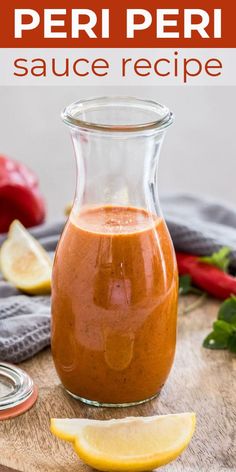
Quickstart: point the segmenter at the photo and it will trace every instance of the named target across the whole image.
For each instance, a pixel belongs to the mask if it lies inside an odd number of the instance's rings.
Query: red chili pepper
[[[222,271],[216,267],[200,261],[198,256],[191,255],[186,253],[177,252],[176,254],[179,273],[181,275],[190,274],[193,284],[217,298],[225,299],[236,293],[236,278]]]
[[[44,201],[39,191],[37,179],[33,172],[29,170],[26,166],[10,159],[4,156],[0,156],[0,233],[7,231],[11,222],[15,219],[19,219],[27,228],[42,223],[45,217],[45,206]]]

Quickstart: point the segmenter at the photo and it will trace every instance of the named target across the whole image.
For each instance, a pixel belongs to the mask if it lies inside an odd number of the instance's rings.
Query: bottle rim
[[[72,103],[64,109],[61,116],[64,123],[74,128],[93,131],[117,133],[140,133],[151,130],[158,132],[163,130],[168,127],[173,123],[174,117],[173,113],[164,105],[152,100],[148,100],[134,97],[124,96],[108,96],[106,97],[98,97],[80,100]],[[103,111],[107,117],[105,120]],[[115,115],[117,120],[112,119]]]

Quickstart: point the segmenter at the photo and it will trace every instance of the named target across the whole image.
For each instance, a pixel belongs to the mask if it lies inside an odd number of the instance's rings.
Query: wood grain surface
[[[202,342],[216,316],[218,303],[209,299],[202,307],[187,315],[179,315],[179,322],[177,352],[174,366],[167,382],[158,398],[142,406],[122,409],[103,409],[86,406],[69,397],[61,386],[54,369],[50,351],[47,350],[21,365],[31,375],[39,387],[39,398],[35,406],[28,412],[14,419],[0,422],[0,464],[22,472],[88,472],[92,470],[81,462],[70,445],[53,437],[49,430],[49,417],[84,417],[100,419],[133,415],[149,415],[181,412],[194,410],[197,414],[197,426],[195,435],[189,447],[177,460],[161,469],[166,472],[232,472],[236,470],[236,356],[224,351],[210,351],[202,348]],[[186,296],[180,304],[190,303],[193,299]],[[3,467],[0,472],[11,472]]]
[[[2,465],[2,467],[0,464],[0,472],[20,472],[15,469],[10,468]]]

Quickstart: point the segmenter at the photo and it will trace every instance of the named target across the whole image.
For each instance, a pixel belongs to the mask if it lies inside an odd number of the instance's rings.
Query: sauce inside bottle
[[[84,209],[76,216],[72,214],[66,226],[56,253],[53,274],[52,307],[52,350],[56,369],[63,384],[70,393],[87,400],[103,403],[118,404],[143,401],[156,395],[163,385],[169,373],[174,357],[176,337],[176,321],[178,292],[177,271],[172,243],[164,220],[140,208],[120,206],[96,206]]]

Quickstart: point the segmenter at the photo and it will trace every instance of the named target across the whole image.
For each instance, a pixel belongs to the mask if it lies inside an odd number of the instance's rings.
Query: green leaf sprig
[[[215,350],[218,349],[227,349],[231,352],[236,353],[236,296],[232,296],[223,302],[220,307],[217,320],[213,324],[213,331],[204,339],[203,346],[206,348]]]
[[[179,276],[179,294],[182,295],[193,294],[197,294],[199,295],[203,293],[201,290],[193,286],[192,285],[192,279],[190,275],[186,274],[186,275]]]
[[[185,295],[192,294],[201,295],[198,299],[184,307],[181,312],[182,315],[186,315],[200,307],[203,303],[206,297],[206,294],[199,289],[193,286],[192,285],[192,279],[190,275],[186,274],[186,275],[179,276],[179,295]]]

